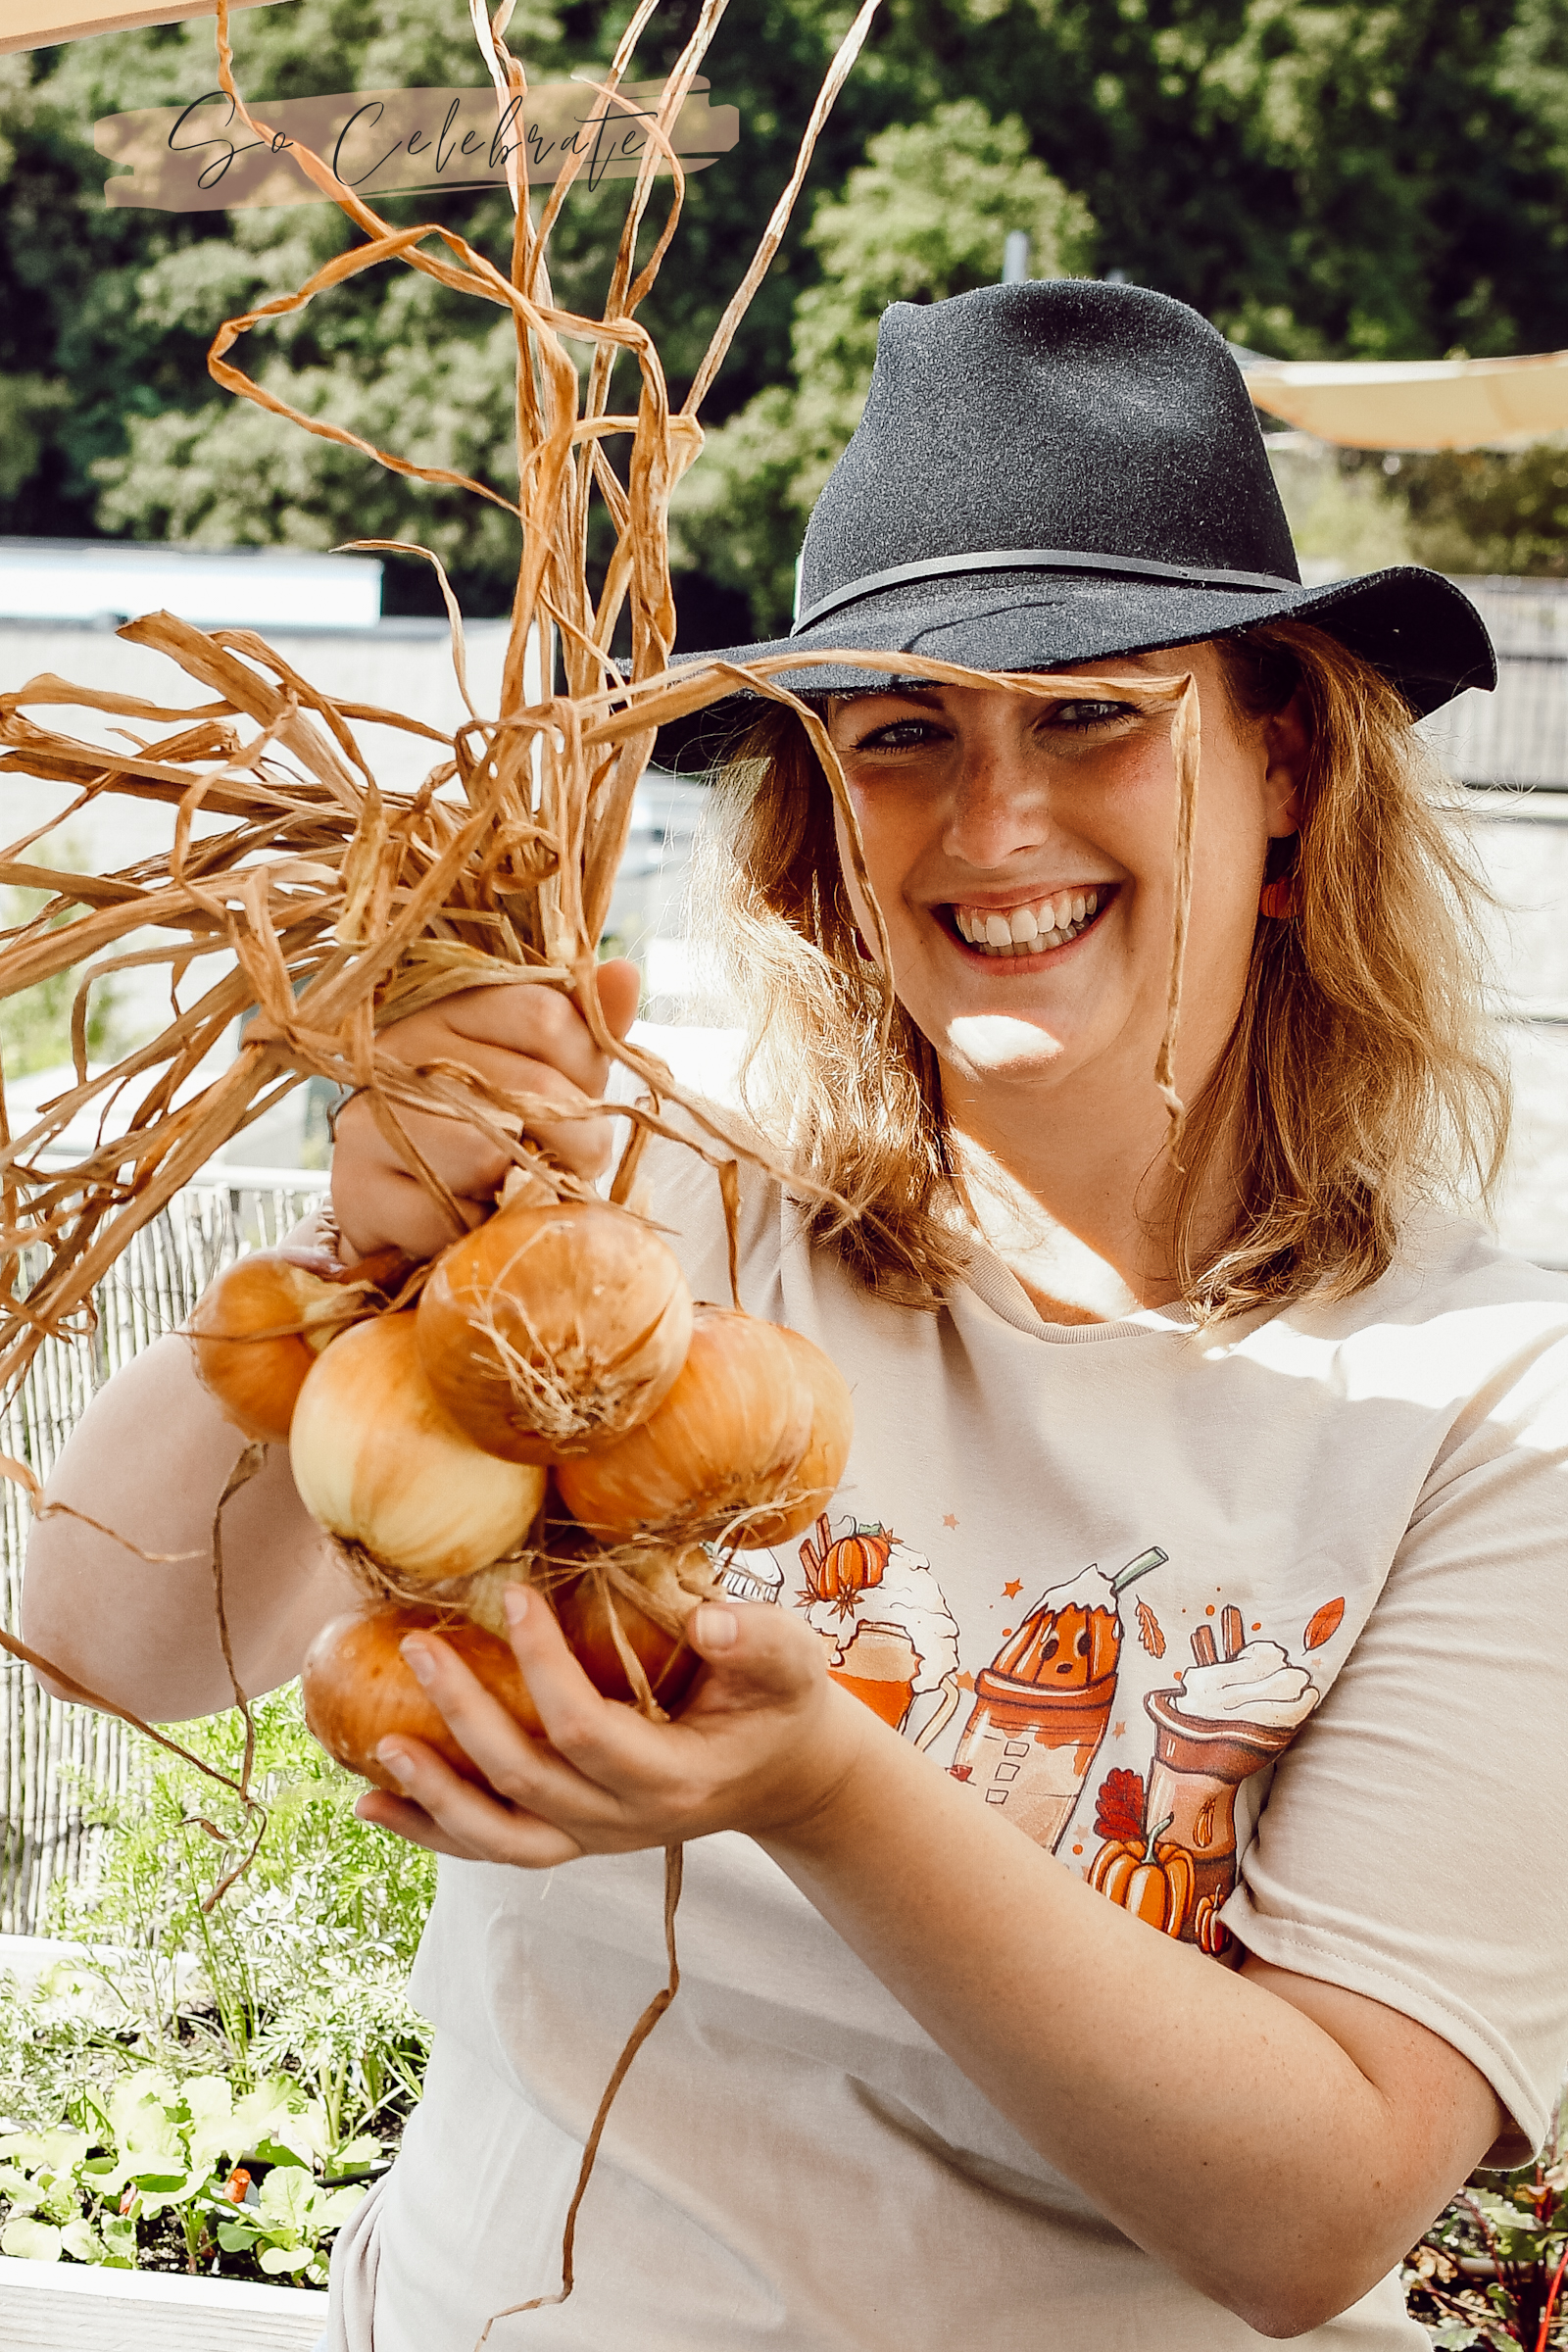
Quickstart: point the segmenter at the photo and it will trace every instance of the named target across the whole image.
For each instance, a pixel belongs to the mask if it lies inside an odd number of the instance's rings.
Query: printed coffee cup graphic
[[[956,1707],[957,1629],[929,1564],[880,1524],[845,1519],[837,1532],[825,1512],[798,1553],[807,1581],[798,1598],[811,1627],[830,1645],[830,1674],[884,1721],[924,1748],[938,1736]]]
[[[1074,1579],[1049,1590],[975,1682],[975,1704],[950,1771],[972,1786],[1037,1842],[1053,1848],[1068,1824],[1109,1724],[1123,1636],[1118,1597],[1134,1581],[1166,1562],[1168,1554],[1154,1545],[1112,1577],[1092,1564]]]
[[[1263,1641],[1244,1642],[1241,1612],[1228,1605],[1222,1615],[1223,1655],[1206,1624],[1192,1637],[1195,1665],[1178,1688],[1149,1693],[1144,1703],[1155,1726],[1156,1741],[1146,1804],[1146,1819],[1167,1825],[1161,1833],[1169,1844],[1185,1849],[1193,1861],[1194,1897],[1184,1936],[1213,1951],[1227,1940],[1215,1915],[1234,1886],[1237,1867],[1235,1806],[1241,1783],[1277,1761],[1321,1696],[1304,1668],[1292,1664],[1280,1644]]]

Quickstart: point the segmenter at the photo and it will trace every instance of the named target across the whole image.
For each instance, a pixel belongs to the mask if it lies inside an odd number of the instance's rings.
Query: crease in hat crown
[[[812,514],[802,552],[797,633],[883,589],[987,572],[1040,571],[1275,593],[1300,586],[1295,551],[1253,407],[1224,339],[1191,308],[1147,289],[1080,279],[986,288],[934,305],[895,304],[882,317],[874,373],[861,420]]]

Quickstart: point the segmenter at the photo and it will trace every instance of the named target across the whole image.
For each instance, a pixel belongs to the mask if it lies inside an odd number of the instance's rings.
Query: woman
[[[750,1557],[693,1625],[708,1673],[681,1722],[657,1728],[596,1698],[540,1602],[516,1595],[513,1639],[556,1752],[527,1743],[434,1638],[407,1652],[495,1794],[404,1740],[383,1751],[408,1793],[363,1797],[362,1813],[449,1856],[413,1990],[438,2028],[426,2097],[396,2167],[339,2243],[329,2341],[362,2352],[466,2352],[491,2313],[553,2289],[562,2217],[605,2074],[662,1972],[662,1848],[687,1842],[680,1993],[624,2082],[583,2211],[572,2300],[496,2323],[492,2344],[858,2352],[979,2345],[1209,2352],[1276,2335],[1383,2352],[1425,2340],[1401,2310],[1398,2259],[1476,2163],[1539,2142],[1568,2048],[1561,1965],[1563,1541],[1568,1531],[1568,1284],[1509,1259],[1441,1201],[1495,1170],[1507,1102],[1481,1015],[1470,883],[1408,720],[1493,672],[1484,631],[1455,590],[1419,571],[1303,591],[1245,390],[1222,343],[1192,312],[1135,288],[1043,283],[888,313],[864,421],[812,518],[794,649],[906,650],[1004,677],[1080,665],[1083,692],[895,681],[839,659],[801,671],[842,760],[890,954],[896,1003],[886,1051],[874,910],[799,721],[768,711],[733,766],[728,943],[757,1003],[760,1116],[858,1217],[756,1176],[742,1200],[742,1298],[826,1346],[856,1389],[857,1439],[844,1488],[797,1558]],[[27,1639],[111,1694],[165,1717],[223,1703],[203,1565],[110,1584],[102,1540],[62,1516],[39,1528],[29,1568]],[[96,1401],[58,1470],[54,1493],[166,1553],[201,1544],[235,1447],[174,1341],[150,1351]],[[249,1687],[284,1678],[346,1592],[276,1462],[231,1504],[230,1627]],[[499,1084],[579,1104],[608,1075],[565,1002],[525,988],[454,999],[393,1033],[411,1060],[464,1056]],[[1176,806],[1168,719],[1148,689],[1194,676],[1203,747],[1175,1085],[1188,1107],[1178,1142],[1152,1071],[1167,1025]],[[355,1105],[341,1121],[332,1194],[347,1254],[448,1238]],[[710,1173],[671,1146],[649,1153],[652,1200],[700,1296],[723,1296],[724,1236]],[[431,1125],[419,1141],[477,1220],[503,1173],[477,1138]],[[609,1125],[567,1118],[541,1139],[583,1173],[609,1165]],[[606,1010],[630,1020],[629,971],[605,966]]]

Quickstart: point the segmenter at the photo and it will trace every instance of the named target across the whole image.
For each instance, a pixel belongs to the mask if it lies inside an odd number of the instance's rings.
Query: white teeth
[[[965,942],[989,955],[1011,956],[1044,953],[1064,944],[1097,915],[1101,904],[1098,890],[1066,891],[1033,905],[1016,907],[1005,913],[955,906],[953,910],[956,927]]]

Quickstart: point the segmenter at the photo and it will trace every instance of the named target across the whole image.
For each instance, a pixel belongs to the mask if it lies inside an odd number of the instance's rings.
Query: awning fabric
[[[1348,447],[1404,452],[1482,448],[1516,449],[1568,430],[1568,351],[1521,357],[1419,363],[1280,363],[1248,357],[1241,363],[1249,390],[1257,408],[1319,439]]]
[[[0,53],[31,49],[90,34],[139,28],[216,13],[215,0],[4,0],[0,10]],[[231,0],[231,6],[242,7],[270,4],[270,0]]]

